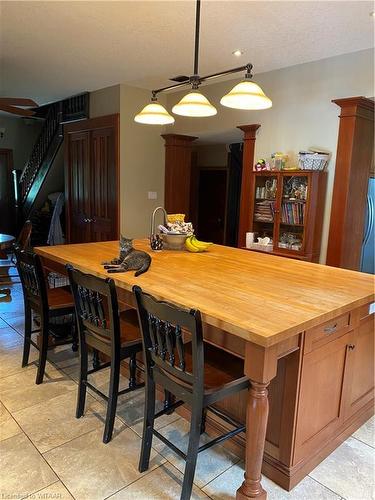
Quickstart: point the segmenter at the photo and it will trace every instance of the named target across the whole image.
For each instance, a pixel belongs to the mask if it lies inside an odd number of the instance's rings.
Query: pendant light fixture
[[[249,64],[246,71],[245,79],[238,84],[227,94],[221,98],[220,103],[224,106],[231,108],[247,110],[258,110],[270,108],[272,105],[272,101],[264,93],[260,86],[251,81],[252,77],[251,70],[253,65]]]
[[[200,18],[200,10],[201,0],[196,0],[195,40],[194,61],[193,76],[181,76],[171,79],[178,83],[152,91],[152,96],[151,103],[145,106],[140,113],[135,116],[134,120],[139,123],[154,125],[162,125],[174,123],[175,120],[161,104],[157,102],[157,94],[176,89],[184,86],[191,85],[192,91],[187,94],[172,108],[172,112],[178,115],[190,117],[205,117],[212,116],[217,114],[217,110],[201,92],[199,92],[199,87],[202,82],[246,70],[245,79],[234,87],[229,93],[222,97],[220,103],[224,106],[237,109],[250,110],[255,110],[266,109],[272,106],[272,101],[266,96],[261,88],[255,83],[251,81],[252,75],[251,71],[253,67],[250,63],[240,67],[202,77],[198,74],[199,54]]]
[[[157,125],[162,125],[171,124],[175,122],[175,120],[173,116],[169,114],[165,107],[160,104],[157,100],[156,94],[151,97],[151,103],[147,105],[134,117],[134,121],[142,124]]]
[[[204,95],[197,91],[193,91],[184,96],[172,109],[172,112],[179,115],[191,117],[205,117],[212,116],[217,114],[217,110],[208,100]]]

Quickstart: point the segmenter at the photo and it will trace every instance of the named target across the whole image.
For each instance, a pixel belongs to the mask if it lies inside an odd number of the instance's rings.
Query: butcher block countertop
[[[135,279],[133,271],[119,274],[107,274],[100,263],[118,256],[119,250],[118,242],[104,242],[42,247],[34,249],[41,257],[64,265],[68,262],[82,271],[103,277],[112,276],[117,287],[130,291],[134,284],[138,284],[142,289],[158,298],[189,308],[199,309],[205,322],[246,340],[264,346],[270,346],[295,335],[308,328],[312,327],[374,300],[374,277],[367,274],[233,248],[216,245],[211,246],[208,252],[200,253],[190,253],[186,251],[172,251],[152,252],[146,240],[134,240],[134,247],[152,254],[152,263],[148,272]]]

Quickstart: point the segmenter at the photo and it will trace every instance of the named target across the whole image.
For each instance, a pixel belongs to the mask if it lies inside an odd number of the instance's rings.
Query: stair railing
[[[61,102],[56,102],[58,103],[51,104],[41,131],[37,140],[32,150],[30,157],[25,166],[20,177],[19,183],[20,199],[20,203],[23,204],[32,186],[34,180],[41,166],[52,140],[55,135],[62,120],[62,106]]]

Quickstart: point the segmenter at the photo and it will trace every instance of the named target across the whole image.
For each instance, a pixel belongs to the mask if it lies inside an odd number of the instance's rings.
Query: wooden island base
[[[374,315],[369,311],[374,298],[374,280],[370,275],[231,248],[213,245],[206,254],[164,251],[153,255],[150,271],[136,279],[132,272],[114,275],[119,301],[124,309],[135,306],[131,289],[135,283],[159,299],[175,303],[184,307],[201,309],[205,340],[244,360],[244,374],[250,378],[250,390],[222,401],[219,407],[235,419],[247,423],[246,436],[233,438],[232,443],[245,458],[245,478],[237,490],[237,500],[264,499],[268,497],[261,484],[261,472],[287,490],[291,489],[309,473],[312,469],[373,414],[374,390]],[[43,259],[45,267],[65,273],[65,263],[70,263],[82,271],[99,276],[108,277],[99,262],[115,257],[118,250],[118,242],[95,243],[38,248],[37,252]],[[213,433],[222,432],[224,424],[209,414],[208,430]],[[149,251],[148,241],[138,241],[135,247]]]
[[[340,317],[300,334],[279,347],[276,376],[272,379],[268,387],[269,412],[262,468],[263,474],[286,490],[292,489],[323,460],[374,414],[374,314],[369,314],[369,305],[354,310],[344,318]],[[205,340],[244,359],[245,355],[245,342],[219,329],[205,325]],[[230,416],[241,422],[245,422],[249,394],[245,391],[216,405]],[[228,425],[213,414],[208,412],[206,431],[213,437],[231,429]],[[244,435],[239,435],[222,444],[241,457],[245,458],[246,440]],[[189,420],[189,408],[180,407],[175,411]],[[337,323],[343,326],[337,326],[334,332],[327,335],[326,330],[331,328]],[[124,363],[123,371],[128,377],[128,367]],[[161,390],[158,397],[164,398]],[[237,494],[237,500],[242,498]]]

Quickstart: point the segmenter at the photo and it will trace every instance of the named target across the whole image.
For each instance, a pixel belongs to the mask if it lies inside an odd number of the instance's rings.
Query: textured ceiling
[[[42,103],[87,90],[92,90],[119,83],[125,83],[147,88],[168,84],[168,78],[178,74],[191,74],[192,62],[195,2],[191,1],[152,1],[61,2],[11,1],[1,2],[1,95],[31,97]],[[203,0],[201,26],[201,74],[219,71],[249,62],[253,62],[255,72],[262,72],[372,47],[373,41],[374,18],[369,15],[374,3],[365,1],[321,1],[273,2],[269,1]],[[235,58],[231,52],[239,47],[245,53],[241,58]]]

